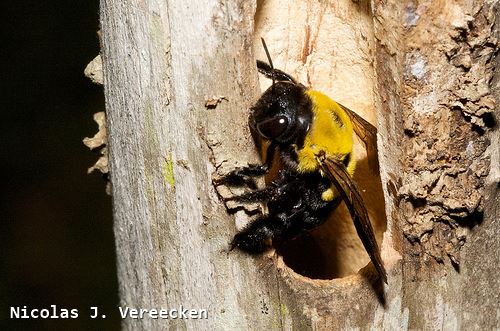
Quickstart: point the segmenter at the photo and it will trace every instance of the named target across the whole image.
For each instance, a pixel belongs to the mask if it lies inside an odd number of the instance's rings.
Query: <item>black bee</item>
[[[238,186],[245,185],[255,189],[253,178],[267,174],[271,168],[274,154],[277,151],[283,166],[278,172],[277,178],[264,188],[256,189],[244,194],[225,199],[248,202],[267,202],[268,213],[260,216],[235,236],[231,244],[231,249],[237,248],[250,253],[260,253],[279,243],[292,239],[319,226],[327,220],[329,214],[343,201],[347,205],[359,236],[372,261],[383,280],[388,281],[365,205],[357,187],[351,177],[355,169],[355,159],[353,155],[353,132],[357,133],[368,147],[375,146],[376,130],[373,126],[353,112],[320,92],[308,89],[286,73],[274,68],[264,40],[262,41],[270,64],[257,60],[258,71],[273,81],[272,86],[267,89],[252,108],[249,118],[249,124],[253,137],[269,142],[264,165],[252,165],[236,169],[218,180],[217,184]]]

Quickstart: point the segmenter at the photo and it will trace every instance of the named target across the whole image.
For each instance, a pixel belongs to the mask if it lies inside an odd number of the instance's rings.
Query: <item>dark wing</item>
[[[347,171],[344,164],[341,161],[319,155],[318,160],[320,168],[333,184],[346,204],[354,223],[357,233],[360,238],[376,269],[386,284],[387,282],[387,275],[381,259],[380,253],[373,231],[366,208],[359,191],[357,187]]]
[[[377,128],[356,113],[348,108],[338,103],[340,107],[344,110],[349,117],[352,123],[354,130],[356,134],[363,142],[365,146],[367,152],[369,165],[374,171],[378,172],[377,152]]]

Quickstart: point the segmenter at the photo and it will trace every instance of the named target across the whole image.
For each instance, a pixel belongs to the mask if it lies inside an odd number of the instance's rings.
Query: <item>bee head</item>
[[[264,138],[281,143],[294,143],[300,145],[309,128],[312,118],[312,103],[309,97],[305,93],[305,88],[301,85],[286,81],[278,81],[273,84],[261,97],[252,109],[249,119],[249,124],[252,129]]]
[[[302,145],[305,135],[309,129],[312,118],[312,102],[305,92],[306,88],[292,77],[284,72],[274,68],[267,46],[263,38],[261,38],[262,44],[269,62],[269,64],[261,61],[257,61],[257,67],[260,73],[264,74],[268,78],[272,79],[272,83],[271,87],[267,89],[251,110],[249,121],[249,125],[252,132],[257,134],[266,139],[283,144],[291,144]]]

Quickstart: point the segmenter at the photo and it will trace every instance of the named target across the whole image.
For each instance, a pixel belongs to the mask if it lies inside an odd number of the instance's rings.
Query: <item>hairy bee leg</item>
[[[257,188],[256,181],[252,178],[247,176],[236,174],[230,173],[219,179],[214,180],[215,185],[241,186],[245,185],[252,189],[253,189]]]
[[[259,254],[269,249],[273,241],[286,241],[296,237],[307,231],[311,230],[322,224],[326,221],[326,216],[302,211],[299,211],[291,215],[287,216],[283,214],[273,218],[268,215],[259,218],[253,222],[247,227],[235,235],[230,246],[230,250],[237,248],[251,254]]]
[[[227,176],[232,178],[235,177],[254,177],[261,176],[265,175],[268,171],[270,167],[266,164],[259,165],[255,164],[250,164],[246,167],[244,167],[237,169],[236,169],[227,175]]]
[[[254,221],[241,231],[235,235],[230,245],[230,250],[234,249],[235,247],[250,254],[258,254],[263,252],[270,248],[272,239],[275,231],[272,227],[272,221],[267,215],[257,219]]]
[[[239,168],[232,171],[226,175],[220,178],[215,181],[216,185],[223,185],[221,184],[232,186],[241,186],[245,184],[251,188],[256,188],[257,186],[255,182],[252,177],[258,177],[266,174],[269,170],[268,166],[264,164],[265,165],[250,165],[247,167]]]
[[[258,187],[252,177],[257,177],[262,176],[268,173],[271,168],[274,154],[276,148],[276,144],[272,143],[268,147],[266,153],[266,158],[265,162],[261,165],[251,164],[246,167],[238,168],[234,170],[228,174],[215,181],[215,185],[221,185],[223,184],[231,186],[241,186],[245,184],[252,189],[256,189]]]
[[[300,235],[313,229],[324,223],[327,219],[327,217],[323,215],[308,211],[300,211],[288,217],[281,225],[279,232],[275,231],[276,238],[280,241],[285,241],[296,238]]]
[[[284,181],[282,177],[278,180],[273,182],[268,186],[264,188],[257,190],[252,191],[235,196],[223,199],[226,201],[252,202],[261,202],[268,201],[279,198],[288,194],[292,190],[296,187],[291,183]]]
[[[269,186],[262,189],[257,190],[248,192],[243,194],[231,197],[225,198],[224,201],[228,201],[249,202],[260,202],[269,200],[275,193],[277,187]]]
[[[273,240],[281,240],[289,237],[287,231],[292,228],[296,228],[297,232],[294,236],[300,234],[300,229],[295,226],[303,214],[303,210],[299,210],[291,215],[286,215],[284,212],[276,215],[266,215],[259,218],[254,221],[241,231],[234,236],[230,246],[230,250],[237,248],[251,254],[256,254],[264,252],[270,248]]]

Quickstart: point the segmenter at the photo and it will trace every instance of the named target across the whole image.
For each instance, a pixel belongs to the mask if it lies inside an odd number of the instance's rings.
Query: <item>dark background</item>
[[[92,84],[83,74],[84,67],[99,53],[98,28],[98,0],[56,1],[22,1],[3,1],[0,7],[1,23],[1,94],[0,145],[1,149],[0,250],[0,329],[120,329],[116,308],[118,303],[110,197],[105,194],[105,182],[99,174],[86,175],[86,171],[99,156],[83,146],[82,139],[97,133],[97,126],[92,119],[93,113],[104,110],[103,87]],[[79,309],[80,318],[63,320],[38,319],[9,320],[10,306],[26,306],[30,308],[47,308],[55,304],[60,308]],[[91,306],[98,306],[107,319],[92,320],[88,317]]]

